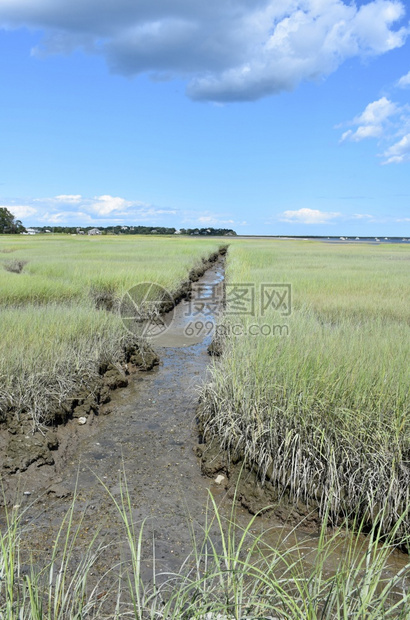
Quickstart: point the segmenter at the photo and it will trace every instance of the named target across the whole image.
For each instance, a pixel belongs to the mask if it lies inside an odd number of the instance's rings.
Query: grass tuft
[[[3,263],[3,268],[7,271],[13,273],[20,274],[27,263],[29,261],[19,260],[10,260]]]

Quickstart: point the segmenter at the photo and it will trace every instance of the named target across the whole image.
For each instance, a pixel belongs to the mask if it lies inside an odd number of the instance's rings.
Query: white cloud
[[[208,211],[196,212],[198,211],[185,211],[183,214],[182,226],[205,228],[208,227],[214,227],[229,228],[247,225],[247,222],[233,219],[232,213],[216,213]]]
[[[303,80],[316,80],[331,73],[348,58],[382,54],[403,45],[409,31],[399,24],[404,15],[404,3],[398,0],[372,0],[358,7],[355,3],[341,0],[237,0],[137,0],[37,0],[2,0],[0,6],[0,24],[7,28],[28,27],[46,32],[40,48],[35,53],[69,53],[76,48],[104,56],[112,72],[130,76],[147,73],[155,77],[182,77],[188,80],[187,92],[193,99],[218,101],[251,100],[294,88]]]
[[[352,121],[349,124],[358,126],[356,130],[349,129],[342,134],[340,142],[359,142],[364,139],[369,138],[377,138],[391,144],[380,156],[383,158],[382,164],[399,163],[410,161],[410,109],[407,104],[399,105],[393,102],[386,97],[382,98],[367,105],[364,111]]]
[[[397,112],[397,108],[396,104],[392,102],[385,97],[384,97],[367,105],[363,113],[358,118],[356,122],[359,124],[374,125],[379,125],[389,117]]]
[[[82,195],[59,195],[54,198],[55,201],[70,204],[76,204],[80,203],[82,199]]]
[[[385,151],[383,155],[386,159],[383,163],[385,164],[394,163],[401,163],[405,161],[410,161],[410,132],[400,140],[391,146]]]
[[[43,224],[53,224],[62,226],[67,225],[71,226],[76,225],[83,225],[92,223],[93,219],[89,214],[81,211],[71,211],[51,212],[47,211],[40,216],[39,219]]]
[[[384,131],[386,122],[393,116],[397,115],[401,109],[394,103],[385,97],[384,97],[367,105],[364,111],[350,123],[358,126],[357,131],[348,130],[342,134],[341,141],[342,142],[347,140],[357,142],[367,138],[377,138],[382,136]]]
[[[63,225],[67,222],[67,215],[69,215],[65,212],[55,213],[50,213],[46,212],[40,219],[48,224]]]
[[[335,219],[339,218],[343,214],[336,212],[323,212],[323,211],[306,208],[302,208],[294,211],[288,210],[283,212],[278,219],[283,222],[309,224],[323,224],[328,223]]]
[[[134,203],[119,197],[115,197],[108,195],[101,195],[103,196],[96,197],[90,206],[93,211],[102,216],[107,215],[115,211],[124,211],[129,207],[133,206]]]
[[[62,194],[54,197],[36,198],[21,202],[18,206],[13,204],[7,208],[19,219],[29,220],[30,225],[90,225],[88,224],[107,226],[116,222],[130,225],[141,223],[173,226],[175,218],[181,215],[177,209],[160,207],[144,202],[106,194],[90,198],[84,197],[79,194]]]
[[[355,142],[358,142],[366,138],[373,138],[380,137],[383,132],[382,126],[376,126],[369,125],[367,126],[361,126],[355,131],[349,130],[343,133],[341,138],[341,142],[347,140]]]
[[[10,213],[12,213],[14,217],[21,220],[25,218],[33,216],[37,213],[37,209],[34,208],[27,205],[0,205],[0,208],[4,208],[8,209]]]
[[[216,226],[231,225],[236,223],[233,219],[224,219],[218,218],[218,216],[209,215],[207,216],[201,216],[197,218],[197,222],[205,226],[207,225]]]
[[[165,209],[150,207],[145,206],[143,209],[140,209],[140,212],[145,212],[143,213],[147,216],[152,215],[158,216],[159,215],[175,215],[178,213],[177,210],[173,209]],[[140,203],[138,204],[142,204],[144,203]]]
[[[401,88],[406,88],[410,86],[410,70],[408,73],[400,78],[397,83],[397,86]]]

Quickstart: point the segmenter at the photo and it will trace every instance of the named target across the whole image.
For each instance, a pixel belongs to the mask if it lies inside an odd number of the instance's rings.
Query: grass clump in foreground
[[[324,525],[314,548],[305,540],[291,545],[285,538],[280,545],[270,546],[262,535],[252,534],[255,515],[244,529],[236,523],[234,508],[229,519],[223,519],[211,495],[202,537],[192,535],[192,550],[177,573],[160,574],[156,572],[154,559],[152,578],[147,581],[142,578],[143,524],[134,524],[131,500],[126,485],[122,483],[119,501],[110,494],[110,498],[117,506],[124,528],[124,541],[128,549],[128,558],[96,579],[94,572],[96,564],[106,549],[96,533],[86,550],[77,548],[82,523],[74,527],[72,518],[75,498],[61,525],[48,562],[41,568],[25,557],[26,551],[21,545],[22,535],[21,515],[12,512],[0,537],[0,617],[10,620],[86,618],[119,618],[183,620],[212,620],[219,618],[238,620],[274,619],[281,620],[331,620],[341,618],[374,620],[382,618],[408,619],[410,598],[408,584],[410,565],[405,566],[394,575],[388,567],[394,533],[381,543],[381,529],[374,526],[365,540],[350,535],[347,524],[329,536]],[[325,567],[332,556],[332,570]]]
[[[173,293],[188,276],[191,269],[202,264],[202,260],[220,248],[218,242],[202,239],[119,237],[86,238],[55,235],[32,237],[0,237],[0,262],[5,268],[0,270],[0,422],[24,414],[32,418],[34,427],[52,422],[61,412],[64,405],[81,389],[93,390],[93,383],[98,379],[101,365],[118,364],[123,360],[125,347],[137,339],[125,330],[118,312],[119,303],[124,293],[140,282],[156,282]],[[26,265],[23,271],[10,270],[9,252],[13,252],[13,265]]]
[[[231,243],[228,259],[227,284],[246,282],[254,284],[256,315],[252,316],[235,315],[234,303],[227,300],[227,312],[219,329],[225,334],[223,357],[213,365],[211,381],[204,389],[201,419],[207,439],[215,438],[222,447],[258,471],[261,482],[268,481],[277,498],[286,495],[292,502],[302,502],[334,521],[356,513],[369,526],[379,523],[383,534],[395,531],[398,539],[410,533],[410,519],[400,517],[409,507],[410,459],[410,405],[408,361],[410,357],[409,247],[399,245],[360,245],[342,246],[313,242],[237,241]],[[283,317],[279,310],[268,306],[261,310],[261,284],[288,283],[292,286],[292,314]],[[232,333],[231,324],[240,325],[240,336]],[[286,330],[271,329],[275,326],[286,326]]]

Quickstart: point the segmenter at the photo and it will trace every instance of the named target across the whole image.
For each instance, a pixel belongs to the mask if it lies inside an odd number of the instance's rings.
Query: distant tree
[[[173,227],[149,226],[131,226],[115,225],[106,227],[99,226],[98,228],[103,235],[111,234],[122,235],[173,235],[177,230]],[[178,234],[186,235],[219,236],[227,235],[232,236],[236,235],[235,231],[231,229],[207,227],[209,228],[188,228],[190,229],[181,228]],[[57,226],[49,226],[37,227],[37,230],[44,232],[52,228],[53,232],[58,233],[72,234],[77,233],[81,230],[77,227]],[[81,227],[81,229],[85,234],[95,226]],[[20,221],[15,222],[22,226]],[[23,226],[21,230],[25,230]]]
[[[225,235],[236,236],[237,233],[233,229],[213,228],[195,228],[193,229],[181,229],[181,234],[192,235],[216,236],[223,236]]]
[[[0,207],[0,234],[15,234],[26,231],[24,226],[23,226],[21,221],[16,219],[12,213],[5,207]]]

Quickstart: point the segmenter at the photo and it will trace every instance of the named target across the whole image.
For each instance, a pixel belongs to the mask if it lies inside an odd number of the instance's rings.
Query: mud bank
[[[303,528],[311,532],[320,532],[325,522],[330,532],[333,528],[344,526],[348,522],[353,531],[357,531],[359,526],[361,532],[369,534],[374,527],[368,514],[359,503],[354,511],[334,512],[331,507],[321,505],[317,498],[326,493],[325,489],[318,487],[316,497],[302,495],[303,499],[296,499],[286,482],[278,481],[272,466],[262,473],[260,467],[244,455],[244,451],[226,448],[229,429],[223,429],[223,437],[206,427],[218,414],[218,409],[207,405],[205,396],[203,401],[199,403],[197,410],[199,441],[196,450],[203,474],[212,478],[221,475],[225,478],[223,485],[228,497],[233,498],[252,515],[262,514],[291,526],[296,527],[303,523]],[[404,555],[404,562],[408,561],[409,549],[408,538],[399,531],[392,542]],[[212,352],[213,356],[223,354],[223,341],[218,340],[216,353]],[[389,532],[380,533],[380,540],[389,539]]]
[[[171,310],[183,300],[188,299],[191,295],[192,284],[197,281],[210,269],[211,269],[216,262],[226,255],[229,246],[221,246],[218,252],[214,252],[207,258],[202,258],[202,264],[190,270],[187,280],[183,281],[177,289],[171,293],[173,300],[172,302],[164,302],[161,309],[163,313],[169,312]]]
[[[321,522],[317,503],[313,502],[308,504],[291,500],[285,488],[280,492],[266,477],[263,482],[257,470],[247,465],[239,455],[233,455],[221,447],[219,441],[215,438],[204,442],[201,432],[201,426],[199,422],[199,434],[200,442],[196,448],[196,454],[199,459],[202,473],[210,478],[214,478],[219,475],[224,475],[223,487],[229,498],[234,499],[252,515],[259,514],[274,518],[290,526],[296,526],[303,522],[303,529],[311,531],[320,532]],[[200,407],[198,414],[200,420]]]
[[[4,493],[3,501],[10,504],[17,484],[21,484],[28,469],[45,467],[40,477],[42,486],[48,473],[53,473],[47,466],[54,466],[57,454],[75,433],[75,428],[92,422],[96,416],[110,414],[112,410],[110,405],[113,391],[128,386],[130,376],[139,370],[148,371],[159,363],[159,357],[147,343],[134,343],[124,348],[122,360],[115,364],[100,364],[98,377],[93,380],[91,385],[85,385],[74,395],[62,402],[54,412],[54,425],[33,428],[33,417],[27,412],[16,412],[10,409],[8,419],[0,425],[0,471]]]

